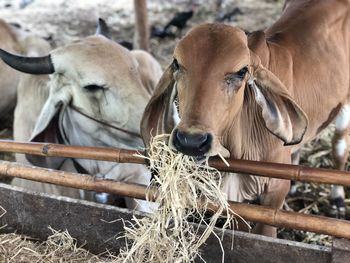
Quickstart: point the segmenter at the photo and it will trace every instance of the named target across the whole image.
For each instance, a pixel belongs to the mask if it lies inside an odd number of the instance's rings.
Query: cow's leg
[[[274,209],[279,209],[281,208],[290,188],[290,180],[277,179],[273,178],[269,180],[266,192],[261,196],[261,205],[270,207]],[[277,237],[277,228],[272,226],[266,225],[259,223],[257,223],[253,230],[254,233],[260,234],[273,237]]]
[[[260,205],[267,206],[273,209],[281,209],[283,205],[285,199],[290,189],[290,180],[279,179],[275,178],[270,178],[267,183],[265,187],[264,191],[260,196]],[[271,156],[266,160],[271,162],[291,164],[291,158],[292,152],[283,151],[286,149],[283,149],[282,152],[278,151],[271,152]],[[262,234],[267,236],[276,237],[277,235],[277,228],[275,227],[258,223],[253,230],[254,233]]]
[[[335,167],[340,170],[345,170],[345,167],[348,156],[349,144],[349,138],[348,134],[350,126],[350,105],[346,103],[341,109],[335,121],[335,132],[332,145],[333,147],[333,155]],[[343,186],[333,185],[331,191],[331,197],[330,195],[331,203],[330,216],[340,218],[345,218],[345,206],[344,204],[345,194]]]

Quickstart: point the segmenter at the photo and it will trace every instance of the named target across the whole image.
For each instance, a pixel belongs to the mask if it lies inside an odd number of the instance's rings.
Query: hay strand
[[[157,172],[150,187],[158,187],[158,193],[155,200],[159,205],[158,209],[149,217],[145,217],[141,219],[135,218],[125,226],[125,236],[131,245],[120,251],[119,262],[193,262],[197,257],[203,260],[200,255],[200,248],[212,233],[219,239],[221,245],[220,239],[214,232],[215,223],[220,219],[224,219],[223,229],[233,229],[233,214],[226,200],[226,195],[221,192],[222,177],[219,171],[209,166],[207,160],[199,164],[191,157],[173,152],[166,144],[169,135],[160,135],[153,138],[147,159],[149,160],[150,168]],[[218,209],[208,219],[206,215],[209,204],[217,204]],[[199,224],[197,225],[190,223],[195,218]],[[199,225],[204,226],[200,229]]]
[[[224,162],[227,167],[230,167],[229,163],[228,163],[224,157],[223,157],[221,153],[218,153],[218,155],[223,162]]]

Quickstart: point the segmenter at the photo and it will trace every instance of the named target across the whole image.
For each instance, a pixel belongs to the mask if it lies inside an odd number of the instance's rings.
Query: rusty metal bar
[[[260,176],[272,177],[276,178],[299,181],[324,183],[350,186],[350,172],[336,170],[311,168],[303,166],[284,164],[250,161],[246,160],[226,159],[230,166],[228,167],[218,158],[211,158],[209,164],[221,171],[226,172],[234,172],[246,174],[254,174]],[[0,140],[0,152],[24,153],[45,156],[58,156],[70,158],[91,159],[117,162],[122,163],[137,163],[144,164],[146,161],[142,158],[134,155],[140,152],[133,150],[111,148],[93,147],[74,146],[46,143],[24,143],[2,140]]]
[[[146,187],[141,185],[118,182],[107,180],[101,180],[89,175],[84,175],[36,167],[31,167],[26,165],[4,161],[0,161],[0,175],[4,176],[17,177],[25,179],[34,180],[40,182],[51,183],[64,186],[101,192],[105,192],[140,199],[145,199]],[[230,206],[233,211],[249,221],[258,222],[278,227],[283,227],[296,229],[346,238],[350,239],[350,222],[348,221],[328,218],[324,217],[284,211],[261,206],[230,202]],[[156,189],[152,189],[154,197],[156,194]],[[214,204],[211,209],[215,210]]]

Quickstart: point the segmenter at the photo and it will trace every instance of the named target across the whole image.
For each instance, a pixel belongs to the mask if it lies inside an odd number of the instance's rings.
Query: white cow
[[[14,53],[25,55],[30,55],[36,51],[36,47],[47,47],[42,43],[46,41],[34,36],[29,33],[23,31],[16,26],[6,23],[4,20],[0,19],[0,48],[7,50]],[[0,92],[1,96],[0,103],[0,119],[3,120],[8,119],[8,116],[11,115],[16,104],[16,90],[20,77],[21,73],[10,68],[4,63],[0,60]]]
[[[115,147],[129,149],[140,149],[144,147],[140,134],[140,122],[145,107],[162,73],[161,67],[151,55],[143,51],[129,51],[118,44],[105,37],[101,31],[104,27],[99,26],[98,34],[86,38],[61,48],[51,51],[49,55],[41,57],[19,57],[0,49],[0,57],[8,64],[19,71],[34,74],[36,79],[45,82],[45,77],[41,74],[50,74],[50,78],[47,83],[48,97],[38,116],[29,141],[62,143],[71,145]],[[27,156],[28,160],[35,165],[64,170],[71,170],[73,165],[75,169],[83,171],[101,178],[107,178],[125,182],[130,182],[148,185],[150,180],[150,173],[144,165],[132,164],[120,164],[112,162],[76,159],[72,160],[58,157],[49,158],[34,156]],[[24,101],[20,99],[16,112],[16,118],[20,115],[22,120],[26,118],[25,110],[31,112],[32,106],[19,104]],[[37,96],[34,91],[22,96],[44,99],[45,85],[40,88],[43,93]],[[25,124],[21,121],[16,119],[16,125],[15,130],[19,129],[23,130],[31,126],[33,122]],[[36,183],[36,189],[52,192],[58,188],[48,189],[45,185]],[[134,208],[138,205],[134,200],[126,199],[126,203],[129,208]],[[141,205],[140,210],[149,211],[147,202],[140,201]],[[26,103],[36,104],[36,99],[30,103],[27,98]],[[37,109],[33,113],[34,121]],[[39,100],[35,107],[41,105]],[[74,197],[78,195],[75,190]],[[32,81],[33,77],[26,80]],[[99,20],[100,26],[103,21]],[[72,194],[64,193],[69,196]]]

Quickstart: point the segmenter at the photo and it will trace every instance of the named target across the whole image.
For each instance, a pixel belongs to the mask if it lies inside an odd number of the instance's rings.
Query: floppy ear
[[[50,96],[44,106],[41,112],[37,121],[31,137],[30,142],[35,142],[58,143],[62,143],[62,138],[59,129],[60,113],[63,105],[62,101],[54,101]],[[28,161],[37,166],[45,167],[55,169],[59,169],[65,159],[61,157],[45,157],[27,154],[26,157]]]
[[[308,125],[308,119],[305,113],[289,94],[283,83],[271,72],[260,64],[257,67],[253,68],[253,78],[248,81],[249,87],[253,90],[257,104],[261,107],[262,117],[264,120],[265,125],[268,130],[279,138],[284,141],[284,145],[291,145],[300,143],[302,140]]]
[[[151,137],[158,134],[167,133],[171,132],[175,125],[173,116],[176,109],[174,107],[174,101],[176,94],[176,90],[174,87],[175,82],[173,78],[173,73],[170,65],[163,74],[159,82],[158,83],[154,93],[145,109],[142,119],[141,124],[141,134],[144,141],[146,147],[148,147],[150,142]]]

